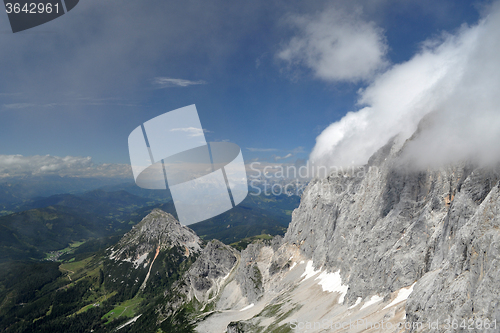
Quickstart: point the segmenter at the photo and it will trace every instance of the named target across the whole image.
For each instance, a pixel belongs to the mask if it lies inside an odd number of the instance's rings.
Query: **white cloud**
[[[130,178],[132,177],[130,165],[126,164],[103,164],[97,165],[93,163],[91,157],[78,157],[70,156],[62,157],[47,155],[43,156],[37,155],[33,156],[11,155],[0,155],[0,178],[23,176],[30,176],[54,174],[62,176],[87,177],[107,177]]]
[[[292,150],[291,151],[292,154],[296,154],[305,153],[304,147],[300,146],[297,147]]]
[[[164,77],[157,77],[153,80],[153,84],[158,88],[180,87],[185,87],[193,85],[202,85],[207,84],[207,82],[202,80],[194,81],[187,80],[183,79],[179,79]]]
[[[293,156],[294,155],[290,153],[284,156],[274,156],[274,160],[277,161],[287,159]]]
[[[294,17],[290,19],[292,25],[298,27],[300,32],[298,36],[293,37],[277,56],[290,64],[300,64],[312,69],[316,78],[332,81],[357,81],[371,78],[378,70],[386,66],[385,56],[387,48],[382,30],[373,23],[364,21],[359,10],[350,13],[337,9],[330,9],[314,16],[306,16]]]
[[[500,139],[500,70],[500,7],[497,3],[489,16],[473,27],[464,27],[454,35],[444,35],[439,38],[424,43],[422,50],[409,61],[395,66],[377,77],[372,84],[360,93],[359,103],[366,106],[355,112],[349,112],[339,121],[332,124],[319,135],[310,159],[317,164],[341,166],[366,163],[369,157],[392,137],[399,135],[400,144],[414,133],[420,120],[427,114],[432,113],[421,133],[408,144],[405,150],[408,157],[412,158],[414,163],[423,167],[472,158],[486,162],[499,161],[500,157],[498,146]]]
[[[245,148],[248,150],[252,152],[273,152],[278,151],[278,149],[272,148]]]
[[[9,109],[17,109],[30,108],[36,106],[36,104],[30,103],[12,103],[10,104],[4,104],[3,107]]]
[[[192,127],[188,127],[186,128],[176,128],[169,130],[171,131],[176,132],[183,132],[187,133],[187,135],[191,137],[196,137],[201,136],[205,133],[203,132],[210,132],[210,131],[203,129]]]
[[[59,106],[72,106],[95,105],[107,105],[130,106],[141,106],[137,104],[128,103],[125,101],[121,102],[121,99],[115,98],[97,98],[85,97],[81,97],[74,100],[67,99],[67,101],[55,103],[17,103],[3,104],[3,108],[7,109],[46,108],[53,108]]]

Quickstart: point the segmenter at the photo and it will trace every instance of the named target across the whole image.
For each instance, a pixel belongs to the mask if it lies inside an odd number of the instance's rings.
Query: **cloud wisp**
[[[292,152],[285,155],[286,156],[281,156],[273,155],[273,157],[275,161],[284,160],[289,158],[293,156]]]
[[[303,65],[312,70],[316,78],[331,81],[340,81],[355,82],[372,78],[375,73],[387,65],[386,57],[387,47],[383,31],[372,22],[363,21],[359,10],[348,13],[339,9],[330,9],[319,14],[303,16],[297,16],[289,18],[289,23],[294,27],[298,28],[299,32],[297,36],[293,37],[276,56],[291,65],[296,64]]]
[[[272,148],[245,148],[248,150],[252,152],[275,152],[280,150],[273,148]]]
[[[21,109],[35,107],[38,105],[31,103],[11,103],[9,104],[4,104],[3,107],[9,109]]]
[[[192,137],[196,137],[201,136],[205,133],[210,133],[210,131],[203,129],[191,127],[188,127],[184,128],[174,128],[169,131],[176,132],[185,132],[188,136]]]
[[[363,106],[359,110],[347,113],[342,119],[330,125],[318,136],[310,158],[316,165],[337,166],[359,165],[366,163],[369,157],[391,138],[398,135],[399,144],[403,144],[416,130],[423,117],[431,113],[418,135],[408,142],[405,151],[406,157],[412,160],[413,164],[423,168],[470,159],[480,162],[490,163],[500,161],[500,151],[498,147],[500,136],[500,75],[500,5],[496,3],[489,14],[475,26],[462,28],[454,34],[446,34],[423,43],[421,50],[409,61],[393,66],[384,73],[377,76],[369,86],[360,92],[359,105]]]
[[[207,84],[207,82],[202,80],[193,81],[184,79],[180,79],[164,77],[156,77],[153,81],[154,86],[159,89],[165,88],[178,87],[186,87],[194,85],[202,85]]]
[[[91,157],[80,157],[70,156],[62,157],[47,155],[43,156],[39,155],[32,156],[12,155],[0,155],[0,178],[24,176],[54,175],[77,177],[95,177],[118,178],[132,178],[131,166],[127,164],[97,164],[93,163]]]

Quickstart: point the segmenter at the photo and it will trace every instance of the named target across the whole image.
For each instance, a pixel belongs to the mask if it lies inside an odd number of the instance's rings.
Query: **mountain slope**
[[[0,227],[2,232],[2,236],[0,250],[0,260],[25,259],[30,257],[37,258],[43,258],[45,252],[64,248],[73,241],[91,238],[95,238],[109,234],[112,229],[109,225],[110,221],[66,207],[58,206],[31,210],[0,217]]]
[[[106,288],[117,291],[124,300],[134,297],[140,289],[146,292],[155,293],[157,288],[167,288],[179,278],[178,272],[188,267],[185,262],[191,264],[201,251],[201,240],[192,230],[182,225],[171,215],[156,208],[130,231],[115,245],[106,250],[107,257],[104,261],[104,270],[107,275],[104,280]],[[153,287],[149,288],[152,282]]]
[[[47,176],[32,176],[5,178],[0,184],[0,215],[4,215],[9,214],[16,210],[24,203],[28,200],[38,197],[45,197],[57,194],[68,193],[80,193],[92,190],[107,184],[114,184],[121,183],[125,180],[117,178],[94,178],[72,177],[63,177],[56,175],[49,175]]]
[[[173,216],[158,209],[154,210],[118,242],[92,261],[102,270],[102,278],[92,280],[100,295],[112,293],[113,304],[104,302],[107,313],[100,318],[109,322],[99,324],[95,313],[92,318],[96,333],[119,327],[121,332],[267,332],[453,332],[464,328],[453,329],[453,325],[472,324],[470,332],[484,332],[475,325],[488,323],[490,332],[497,332],[496,322],[500,323],[500,278],[498,264],[500,260],[500,168],[465,163],[434,169],[416,170],[411,161],[402,158],[405,149],[391,141],[371,158],[366,166],[335,173],[324,179],[316,179],[307,186],[284,237],[277,236],[271,240],[258,239],[241,251],[215,240],[204,246],[202,240],[190,229],[177,222]],[[73,303],[67,303],[63,317],[79,308]],[[115,316],[124,309],[131,309],[126,316]]]
[[[71,242],[106,237],[115,233],[122,234],[130,228],[130,222],[134,223],[136,212],[139,208],[154,203],[148,199],[135,196],[125,191],[107,192],[97,190],[80,194],[59,194],[47,197],[26,200],[24,204],[18,208],[20,212],[0,217],[0,261],[21,260],[32,258],[42,259],[48,251],[58,251],[67,247]]]
[[[2,272],[0,276],[0,330],[7,332],[79,332],[92,330],[94,332],[109,332],[121,327],[125,332],[131,327],[126,324],[134,317],[152,318],[153,322],[148,322],[148,331],[157,331],[155,306],[163,301],[163,291],[171,289],[173,284],[181,278],[200,254],[202,242],[194,232],[177,221],[169,214],[159,210],[154,210],[110,248],[96,253],[80,261],[54,262],[13,262],[0,265]],[[190,330],[190,324],[186,320],[186,330]]]
[[[283,235],[291,219],[291,212],[299,205],[299,198],[296,196],[288,196],[284,194],[279,196],[270,196],[249,194],[239,205],[224,213],[210,219],[189,226],[202,238],[207,240],[216,238],[226,244],[230,244],[241,239],[262,234],[279,235]]]
[[[104,215],[115,214],[121,210],[131,211],[140,207],[144,206],[148,203],[148,199],[133,195],[125,191],[107,192],[100,190],[96,190],[77,195],[65,193],[41,198],[34,198],[29,200],[18,208],[19,211],[42,208],[57,205],[74,208],[77,208],[89,213]]]
[[[234,271],[218,294],[214,295],[213,313],[197,323],[198,332],[224,331],[233,332],[288,332],[301,327],[309,332],[321,332],[327,329],[310,325],[326,320],[334,331],[334,324],[359,321],[362,325],[349,332],[403,332],[405,323],[408,332],[435,332],[433,325],[439,324],[437,331],[449,332],[446,327],[455,323],[500,322],[499,253],[497,246],[500,242],[500,185],[499,168],[487,168],[468,163],[427,170],[415,170],[410,161],[400,158],[405,148],[390,142],[376,153],[365,167],[334,174],[325,179],[312,181],[303,194],[299,208],[294,211],[291,223],[283,240],[275,239],[272,244],[251,244],[243,251]],[[393,329],[380,329],[381,322],[389,322]],[[378,327],[366,326],[367,323],[377,323]],[[473,332],[482,330],[474,327]]]

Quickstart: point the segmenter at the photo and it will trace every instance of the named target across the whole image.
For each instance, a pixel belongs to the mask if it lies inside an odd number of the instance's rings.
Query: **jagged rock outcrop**
[[[173,317],[184,309],[197,313],[210,313],[216,301],[219,294],[237,265],[240,257],[239,252],[217,240],[211,240],[205,247],[195,261],[177,282],[171,288],[164,291],[164,304],[157,308],[158,316],[158,324]]]
[[[203,250],[201,254],[186,273],[179,285],[185,295],[187,295],[188,302],[194,298],[201,304],[205,305],[211,302],[213,297],[218,295],[223,285],[236,265],[240,256],[238,251],[228,246],[217,240],[211,240]]]

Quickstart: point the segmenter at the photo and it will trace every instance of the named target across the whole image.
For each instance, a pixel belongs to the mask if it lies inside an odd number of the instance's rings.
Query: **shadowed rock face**
[[[185,276],[185,281],[191,285],[195,291],[201,294],[207,293],[212,288],[217,285],[217,282],[227,276],[233,268],[238,259],[238,255],[237,251],[217,240],[213,240],[204,248],[200,256],[187,272]]]

